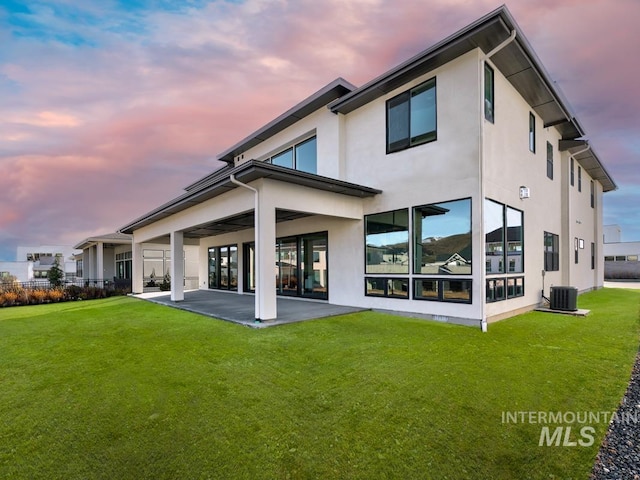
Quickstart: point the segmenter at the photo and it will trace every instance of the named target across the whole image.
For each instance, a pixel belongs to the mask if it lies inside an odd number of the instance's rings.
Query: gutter
[[[255,253],[256,257],[254,266],[255,270],[255,277],[256,281],[255,286],[255,322],[261,322],[261,316],[259,292],[259,271],[262,259],[262,251],[260,243],[260,211],[259,192],[257,189],[239,181],[235,178],[235,174],[231,174],[229,180],[234,184],[254,192],[254,231]]]
[[[514,27],[509,37],[485,55],[481,57],[479,64],[479,72],[480,84],[479,99],[480,103],[479,114],[480,125],[479,146],[479,177],[480,189],[479,193],[480,213],[480,228],[481,236],[480,240],[481,258],[484,258],[486,251],[486,238],[484,213],[485,189],[485,184],[484,137],[485,133],[484,102],[484,65],[487,60],[516,39],[516,30]],[[488,327],[486,313],[486,299],[484,295],[480,295],[481,301],[481,332],[487,333]],[[483,265],[480,269],[480,291],[485,292],[486,276],[486,270]]]

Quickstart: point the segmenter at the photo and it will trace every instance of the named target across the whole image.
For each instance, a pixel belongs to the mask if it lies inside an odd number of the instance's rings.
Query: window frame
[[[575,184],[575,161],[573,157],[571,157],[570,160],[570,185],[573,187]]]
[[[378,274],[383,275],[391,275],[395,274],[400,275],[409,275],[411,271],[411,268],[409,264],[411,260],[411,230],[410,226],[411,220],[411,212],[410,208],[402,208],[398,209],[364,215],[364,269],[365,275],[374,275]],[[392,272],[375,272],[369,271],[369,266],[368,237],[368,222],[369,218],[379,215],[392,214],[394,218],[394,226],[395,224],[395,216],[397,212],[405,212],[407,220],[406,233],[407,237],[406,242],[406,250],[407,260],[406,271]],[[388,232],[378,232],[381,233],[390,233]],[[370,264],[374,266],[378,264]]]
[[[407,300],[411,297],[409,295],[410,283],[409,277],[371,276],[365,276],[364,291],[365,296],[383,298],[391,298]],[[383,294],[376,294],[370,293],[367,284],[370,280],[380,281],[383,282]],[[407,292],[404,294],[395,294],[396,290],[393,289],[393,282],[404,282],[406,286],[405,290],[400,289],[399,292]]]
[[[269,156],[264,162],[285,168],[289,168],[293,170],[300,171],[313,174],[317,174],[317,135],[315,134],[294,143]],[[303,170],[299,169],[298,160],[298,149],[305,144],[310,142],[315,140],[316,148],[316,168],[314,172],[310,172],[307,170]],[[274,164],[273,160],[287,153],[287,152],[291,152],[291,160],[292,166],[290,167],[282,165]]]
[[[426,278],[413,277],[413,292],[412,299],[422,301],[435,301],[448,303],[467,304],[473,304],[473,278],[443,277],[434,278],[430,277]],[[464,290],[468,292],[468,299],[458,299],[447,297],[444,287],[445,282],[451,283],[456,282],[465,283],[469,286]],[[429,297],[419,296],[418,293],[417,283],[422,281],[432,282],[436,282],[437,288],[437,296],[433,297]]]
[[[546,231],[544,231],[544,241],[543,245],[544,249],[544,271],[547,272],[555,271],[559,271],[560,258],[559,241],[559,235]],[[551,239],[550,251],[547,250],[547,239]]]
[[[432,77],[416,86],[397,95],[387,100],[385,106],[385,132],[386,154],[393,153],[417,146],[426,144],[437,140],[438,123],[437,122],[437,84],[436,77]],[[423,93],[430,89],[434,89],[433,111],[434,109],[434,129],[428,132],[412,137],[411,132],[412,97],[418,96],[413,93],[416,92]],[[391,123],[391,117],[390,112],[392,108],[403,104],[407,102],[406,125],[407,129],[406,136],[399,140],[392,142],[390,141]]]
[[[493,124],[495,123],[495,71],[485,60],[484,65],[484,90],[483,95],[484,103],[484,119]]]
[[[554,178],[554,168],[553,149],[553,145],[549,142],[547,140],[547,156],[546,160],[547,170],[547,177],[551,180],[555,179]]]
[[[582,170],[581,166],[578,166],[578,192],[581,192],[582,190]]]
[[[536,154],[536,128],[535,115],[531,112],[529,112],[529,149],[532,153]]]
[[[594,180],[591,180],[590,183],[590,204],[591,208],[595,208],[595,185]]]

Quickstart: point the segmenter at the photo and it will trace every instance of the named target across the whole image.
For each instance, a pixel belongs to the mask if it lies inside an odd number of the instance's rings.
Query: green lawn
[[[259,330],[255,330],[128,298],[0,309],[0,479],[118,479],[437,478],[462,479],[587,478],[607,424],[595,424],[597,439],[592,447],[538,446],[541,424],[501,422],[503,411],[614,411],[624,392],[638,347],[640,291],[610,289],[579,296],[579,307],[593,309],[590,317],[578,318],[533,312],[491,325],[486,335],[475,329],[368,312]]]

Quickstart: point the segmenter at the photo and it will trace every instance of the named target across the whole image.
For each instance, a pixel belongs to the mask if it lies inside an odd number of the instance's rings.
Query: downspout
[[[509,37],[489,52],[481,57],[479,64],[480,90],[479,100],[480,104],[479,116],[480,124],[479,147],[479,163],[480,203],[480,228],[481,236],[480,240],[481,258],[484,258],[486,251],[486,239],[484,213],[485,189],[485,184],[484,180],[485,174],[484,149],[485,122],[484,115],[485,106],[484,105],[484,62],[512,42],[516,37],[516,30],[513,29]],[[486,313],[486,300],[485,295],[481,293],[481,331],[486,333],[488,329]],[[486,286],[486,269],[481,262],[480,277],[480,292],[485,292]]]
[[[260,246],[260,235],[259,194],[257,189],[239,181],[236,179],[234,174],[230,174],[230,181],[234,184],[240,187],[246,188],[254,193],[254,231],[255,253],[254,276],[256,280],[255,285],[255,319],[257,323],[261,321],[260,301],[259,296],[259,288],[261,288],[258,283],[259,273],[262,258],[262,252]]]

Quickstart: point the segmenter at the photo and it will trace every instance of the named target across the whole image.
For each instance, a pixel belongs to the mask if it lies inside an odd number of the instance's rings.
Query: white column
[[[88,256],[87,254],[88,259],[87,266],[87,273],[86,280],[95,280],[95,246],[92,246],[87,249]]]
[[[96,245],[96,280],[104,280],[104,249],[103,242],[98,242]]]
[[[132,242],[132,293],[138,294],[143,292],[144,283],[143,274],[143,251],[141,243],[136,243],[134,238]]]
[[[276,261],[275,249],[276,241],[275,204],[265,192],[265,185],[262,185],[259,195],[259,207],[256,213],[256,240],[256,255],[256,263],[258,267],[256,282],[256,317],[260,320],[269,320],[277,318],[276,291],[275,271]]]
[[[171,255],[171,267],[170,271],[171,279],[171,300],[177,302],[184,300],[184,245],[183,232],[179,231],[175,231],[170,233]]]

